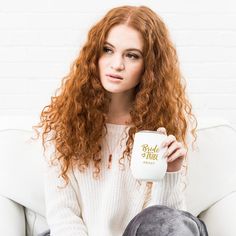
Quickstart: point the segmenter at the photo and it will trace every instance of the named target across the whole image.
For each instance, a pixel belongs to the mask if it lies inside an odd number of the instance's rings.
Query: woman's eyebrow
[[[129,48],[125,50],[128,51],[134,51],[132,50],[138,51],[142,56],[142,51],[136,48]],[[104,44],[107,44],[114,48],[115,48],[112,44],[106,41],[105,40]]]

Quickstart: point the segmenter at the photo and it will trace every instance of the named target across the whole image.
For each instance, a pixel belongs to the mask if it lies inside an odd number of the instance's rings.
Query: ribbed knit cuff
[[[161,181],[155,182],[154,183],[152,193],[152,198],[151,205],[155,204],[164,205],[174,208],[182,208],[183,195],[181,191],[181,183],[182,173],[181,169],[180,171],[174,172],[167,172],[163,179]]]
[[[166,172],[165,176],[164,177],[159,183],[160,184],[164,184],[166,189],[167,188],[174,190],[173,189],[177,187],[178,187],[178,186],[181,181],[182,172],[180,169],[179,171],[173,172]]]

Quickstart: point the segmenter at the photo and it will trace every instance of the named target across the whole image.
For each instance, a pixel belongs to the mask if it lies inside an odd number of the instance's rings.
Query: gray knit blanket
[[[155,205],[146,208],[132,219],[126,228],[125,232],[124,232],[123,236],[208,236],[207,228],[204,222],[200,219],[194,216],[190,213],[186,211],[179,210],[160,205]]]

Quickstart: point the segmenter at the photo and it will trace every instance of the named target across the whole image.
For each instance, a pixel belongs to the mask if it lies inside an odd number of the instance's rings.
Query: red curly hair
[[[69,74],[63,78],[61,86],[56,92],[55,96],[51,98],[51,103],[43,108],[40,117],[40,123],[33,128],[42,128],[42,137],[44,150],[46,142],[52,141],[56,151],[53,159],[60,163],[61,171],[61,176],[68,182],[67,172],[70,167],[76,165],[80,171],[85,171],[89,163],[93,161],[94,171],[94,178],[99,177],[101,159],[100,154],[101,148],[100,144],[105,135],[103,131],[106,126],[108,108],[110,100],[99,79],[98,60],[103,52],[104,43],[110,29],[114,26],[120,24],[124,24],[135,29],[141,33],[144,43],[144,72],[140,82],[135,89],[135,98],[130,112],[131,120],[131,126],[128,133],[128,138],[125,149],[119,163],[122,164],[122,159],[126,158],[130,161],[131,152],[135,133],[141,130],[155,130],[160,127],[165,127],[168,134],[173,134],[178,141],[182,141],[187,149],[186,137],[187,131],[190,123],[195,123],[191,131],[196,141],[196,133],[197,121],[195,117],[192,113],[192,107],[186,96],[185,90],[186,86],[184,79],[181,75],[176,50],[170,39],[168,31],[165,25],[159,16],[149,8],[145,6],[120,6],[112,9],[98,22],[89,30],[87,41],[72,65]]]

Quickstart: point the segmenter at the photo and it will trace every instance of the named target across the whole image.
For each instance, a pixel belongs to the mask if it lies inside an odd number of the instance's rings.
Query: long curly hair
[[[144,56],[144,72],[140,82],[135,89],[135,98],[130,113],[131,118],[126,147],[119,161],[120,165],[127,158],[130,164],[132,147],[135,133],[141,130],[155,130],[160,127],[165,127],[168,134],[173,134],[178,141],[182,141],[187,149],[186,136],[189,127],[191,127],[191,134],[196,138],[196,133],[197,121],[192,111],[192,107],[188,99],[185,91],[186,85],[185,81],[181,74],[176,50],[170,39],[169,33],[165,25],[159,16],[149,8],[145,6],[120,6],[112,9],[89,30],[87,40],[77,57],[72,64],[68,75],[63,78],[61,85],[56,91],[54,96],[51,99],[51,103],[43,108],[40,117],[40,121],[34,128],[39,135],[37,129],[41,128],[44,151],[46,142],[52,142],[56,151],[53,159],[60,163],[61,175],[68,184],[68,177],[67,175],[69,168],[75,165],[82,172],[86,170],[90,162],[93,162],[95,180],[99,177],[101,159],[100,155],[101,149],[101,141],[107,133],[106,126],[107,117],[110,100],[99,79],[98,61],[103,51],[104,43],[110,29],[114,26],[120,24],[124,24],[135,29],[140,32],[143,38],[144,46],[143,52]],[[147,182],[148,189],[150,190],[152,182]],[[106,132],[103,131],[105,127]]]

